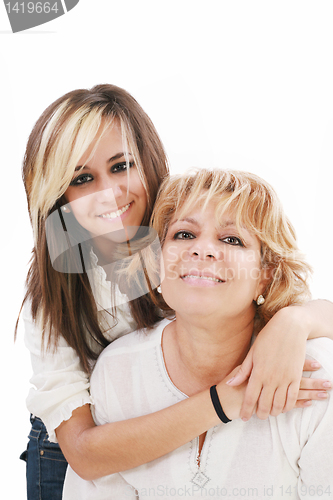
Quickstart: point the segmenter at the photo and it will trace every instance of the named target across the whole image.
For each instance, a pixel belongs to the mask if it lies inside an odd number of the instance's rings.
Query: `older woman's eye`
[[[243,247],[244,245],[241,239],[237,237],[229,236],[224,238],[221,241],[229,244],[235,246],[241,246]]]
[[[187,231],[177,231],[173,237],[173,239],[183,240],[192,239],[196,237],[191,233],[192,232]]]
[[[83,174],[76,177],[72,180],[70,184],[71,186],[75,186],[84,184],[93,180],[93,178],[91,174]]]

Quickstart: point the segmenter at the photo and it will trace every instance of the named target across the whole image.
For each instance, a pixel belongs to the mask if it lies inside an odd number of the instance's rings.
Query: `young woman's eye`
[[[239,246],[243,247],[244,245],[241,239],[237,237],[231,236],[229,236],[224,238],[220,241],[222,241],[231,245],[235,246]]]
[[[173,237],[174,240],[184,240],[196,238],[195,237],[191,232],[182,230],[184,231],[180,231],[176,232],[174,236]]]
[[[93,178],[91,174],[83,174],[76,177],[72,180],[70,184],[71,186],[75,186],[84,184],[93,180]]]
[[[124,172],[127,170],[127,166],[130,168],[134,166],[134,162],[128,162],[124,161],[116,164],[111,167],[111,172],[113,173],[117,173]]]

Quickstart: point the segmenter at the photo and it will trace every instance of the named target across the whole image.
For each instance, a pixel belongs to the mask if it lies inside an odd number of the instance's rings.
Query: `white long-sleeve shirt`
[[[30,352],[33,374],[30,381],[33,385],[29,392],[26,402],[29,411],[43,420],[48,432],[50,441],[57,442],[55,430],[64,420],[68,420],[75,409],[88,403],[92,404],[89,390],[90,382],[88,374],[83,370],[78,356],[75,350],[69,346],[61,336],[56,349],[45,350],[42,346],[42,336],[40,328],[32,321],[30,304],[26,303],[22,315],[25,327],[25,343]],[[104,335],[111,341],[136,329],[136,325],[130,313],[127,297],[116,290],[117,321],[115,325],[112,317],[105,310],[111,310],[111,284],[106,278],[106,273],[97,263],[97,258],[93,255],[95,266],[89,272],[89,278],[101,320],[110,328]]]
[[[239,419],[210,429],[207,433],[198,464],[198,438],[159,459],[133,469],[92,481],[81,480],[69,466],[65,482],[63,500],[116,500],[135,499],[137,494],[140,499],[200,498],[263,499],[307,499],[320,498],[327,499],[333,496],[333,402],[332,397],[325,401],[314,401],[311,407],[294,410],[263,421],[254,416],[246,423]],[[121,338],[106,348],[98,360],[91,379],[94,419],[98,425],[133,418],[163,409],[187,397],[170,380],[164,362],[161,344],[162,331],[169,320],[164,320],[151,332],[145,334],[136,332]],[[307,356],[319,361],[322,368],[309,376],[333,380],[333,342],[325,337],[307,342]]]

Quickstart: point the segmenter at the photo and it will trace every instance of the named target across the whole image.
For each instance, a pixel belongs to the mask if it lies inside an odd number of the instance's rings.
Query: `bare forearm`
[[[220,422],[211,403],[209,389],[188,399],[158,412],[133,419],[97,426],[93,422],[88,405],[75,410],[71,419],[61,424],[56,431],[60,446],[72,468],[84,479],[91,480],[99,477],[135,467],[153,460],[170,452],[203,433]]]
[[[326,337],[333,340],[333,303],[327,300],[313,300],[301,305],[293,305],[282,309],[276,313],[269,323],[273,327],[274,324],[279,331],[284,329],[289,330],[295,326],[299,336],[304,338],[304,340],[317,338],[320,337]]]
[[[333,340],[333,303],[327,300],[313,300],[306,303],[303,307],[309,316],[310,326],[311,324],[310,332],[308,337],[309,339],[321,337],[327,337]]]
[[[179,403],[155,413],[128,420],[96,426],[93,421],[89,406],[86,405],[74,411],[72,417],[60,425],[56,431],[59,443],[70,465],[83,479],[92,480],[107,475],[136,467],[160,457],[174,450],[202,434],[210,428],[216,425],[223,425],[217,416],[211,401],[209,389],[208,389]],[[239,418],[247,384],[243,383],[235,388],[226,384],[227,380],[236,374],[240,367],[236,367],[226,378],[217,385],[218,395],[226,415],[231,419]]]

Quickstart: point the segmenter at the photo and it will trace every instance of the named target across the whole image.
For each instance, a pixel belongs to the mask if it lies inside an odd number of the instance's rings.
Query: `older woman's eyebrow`
[[[169,226],[170,227],[179,222],[187,222],[197,226],[199,226],[199,224],[197,220],[193,218],[188,217],[184,217],[186,218],[178,219],[174,220]]]
[[[242,233],[242,235],[246,235],[246,238],[249,239],[253,237],[253,235],[249,232],[247,228],[243,226],[240,226],[238,229],[236,222],[231,220],[221,223],[218,227],[217,230],[221,230],[231,226],[237,229],[238,230],[239,229]]]
[[[120,152],[118,153],[107,160],[107,163],[111,163],[123,157],[129,156],[133,157],[132,153]],[[88,169],[89,171],[90,167],[88,165],[80,166],[80,165],[75,168],[75,171]]]
[[[231,221],[226,221],[220,224],[219,223],[219,228],[223,229],[224,228],[230,226],[236,226],[236,223],[235,222],[230,220]]]
[[[200,225],[198,221],[194,218],[189,217],[185,217],[181,219],[177,219],[172,222],[169,227],[170,227],[179,222],[187,222],[196,226],[198,226]],[[236,226],[235,222],[230,220],[231,221],[226,221],[218,225],[218,229],[222,229],[229,226]]]

